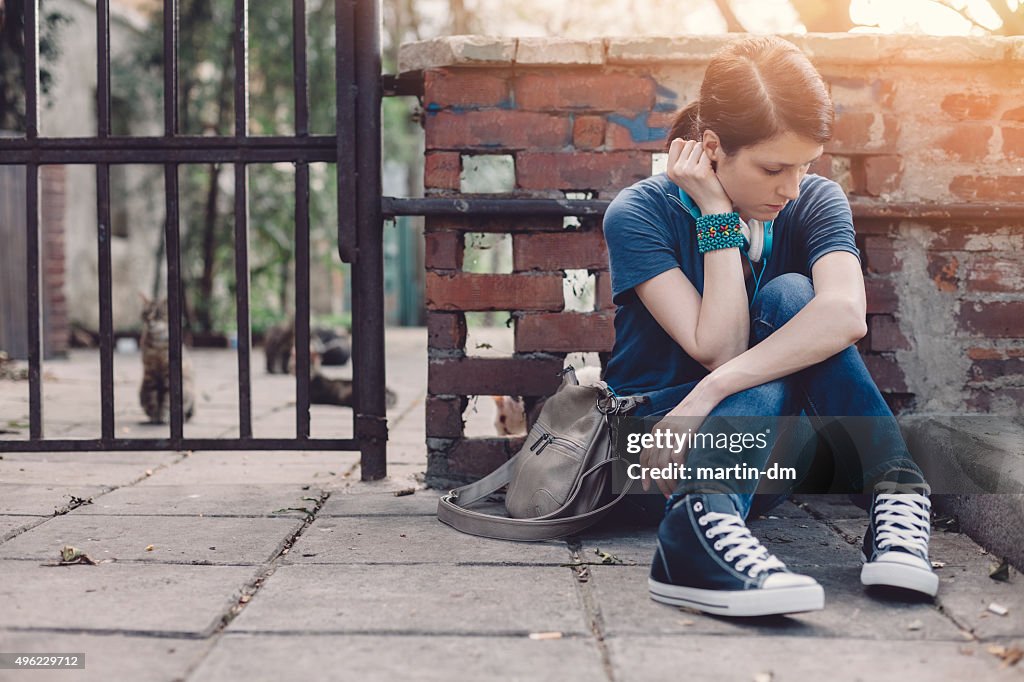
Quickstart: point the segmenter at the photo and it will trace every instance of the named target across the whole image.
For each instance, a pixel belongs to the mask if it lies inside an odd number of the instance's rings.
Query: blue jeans
[[[807,416],[817,436],[825,440],[833,452],[837,472],[851,490],[869,491],[875,482],[885,479],[901,482],[923,482],[923,476],[910,455],[897,422],[880,393],[855,346],[851,345],[825,360],[787,376],[729,395],[710,413],[701,431],[714,424],[713,432],[720,433],[731,428],[748,433],[767,429],[767,447],[749,448],[738,454],[721,448],[690,447],[685,464],[690,467],[729,467],[738,463],[763,471],[773,448],[784,434],[772,426],[778,417],[791,417],[785,422],[799,430],[799,417]],[[795,316],[814,296],[812,282],[801,274],[787,273],[768,281],[751,306],[751,346],[761,342]],[[717,482],[681,481],[665,509],[687,493],[699,491],[728,493],[744,519],[749,512],[758,479]],[[654,418],[665,415],[691,391],[696,381],[652,393],[650,402],[639,407],[633,416]],[[659,496],[634,496],[634,502],[650,510]],[[831,417],[866,417],[871,419],[855,420],[856,429]]]

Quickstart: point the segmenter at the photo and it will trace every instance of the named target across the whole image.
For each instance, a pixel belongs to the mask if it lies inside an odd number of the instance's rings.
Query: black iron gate
[[[178,0],[164,0],[164,134],[159,137],[111,137],[110,40],[109,0],[97,0],[97,135],[83,138],[44,138],[39,136],[39,0],[25,0],[26,136],[0,139],[0,164],[25,167],[25,184],[29,381],[29,440],[0,440],[0,451],[183,450],[233,449],[360,450],[364,481],[385,476],[387,428],[385,414],[380,118],[381,76],[378,0],[335,0],[336,21],[337,127],[335,136],[309,134],[305,15],[305,0],[292,0],[294,33],[295,136],[249,137],[248,132],[247,69],[249,0],[234,0],[234,135],[209,137],[178,135]],[[39,167],[48,164],[85,164],[96,166],[99,277],[101,438],[95,439],[54,439],[44,437],[41,382],[41,345],[39,185]],[[170,438],[161,439],[116,438],[114,426],[110,166],[132,162],[164,165],[166,217],[165,230],[170,349]],[[181,163],[233,163],[235,172],[235,247],[240,433],[238,438],[184,438],[183,430],[182,379],[182,295],[178,168]],[[288,162],[296,165],[295,238],[296,437],[292,440],[252,437],[247,191],[246,164]],[[311,161],[337,163],[338,247],[342,261],[352,264],[354,422],[353,439],[310,438],[309,306],[310,270],[309,201]]]

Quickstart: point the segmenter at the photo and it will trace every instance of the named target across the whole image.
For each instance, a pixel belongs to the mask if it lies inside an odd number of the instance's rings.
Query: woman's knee
[[[799,273],[786,273],[769,281],[763,288],[754,302],[755,316],[763,318],[771,315],[777,327],[789,320],[808,304],[814,295],[813,284],[809,278]]]

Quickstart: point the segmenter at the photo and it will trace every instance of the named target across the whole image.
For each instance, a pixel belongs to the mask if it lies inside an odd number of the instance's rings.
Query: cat
[[[292,366],[295,357],[294,350],[295,331],[293,317],[267,330],[264,341],[264,353],[267,373],[274,374],[294,373]],[[349,334],[328,328],[311,328],[310,351],[319,354],[321,365],[332,366],[341,366],[347,363],[351,354],[351,344]]]
[[[328,377],[320,371],[321,365],[344,365],[352,354],[348,336],[329,329],[318,328],[312,331],[310,345],[310,378],[309,391],[310,403],[350,407],[354,406],[353,384],[352,380]],[[295,374],[294,325],[291,319],[268,330],[264,343],[267,373],[286,373]],[[386,407],[390,408],[397,404],[397,394],[385,387]]]
[[[170,407],[170,389],[169,330],[167,304],[166,298],[154,302],[140,293],[143,303],[142,319],[143,328],[140,340],[140,348],[143,366],[143,377],[139,393],[140,403],[151,423],[165,423],[169,421]],[[184,420],[188,421],[193,416],[195,407],[194,390],[194,376],[191,362],[186,353],[186,349],[182,346],[182,399]]]
[[[492,396],[495,406],[494,426],[497,436],[519,436],[526,435],[530,424],[534,422],[543,404],[543,399],[538,400],[532,408],[528,418],[525,402],[522,397],[504,396]],[[575,372],[579,384],[585,386],[592,386],[601,380],[601,368],[594,366],[585,366]]]

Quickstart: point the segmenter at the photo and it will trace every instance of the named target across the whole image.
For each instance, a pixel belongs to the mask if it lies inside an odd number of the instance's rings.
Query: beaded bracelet
[[[742,247],[746,241],[741,231],[739,215],[735,212],[721,214],[704,215],[696,220],[698,251],[702,254],[708,251],[734,247]]]

